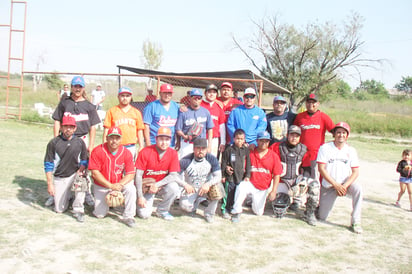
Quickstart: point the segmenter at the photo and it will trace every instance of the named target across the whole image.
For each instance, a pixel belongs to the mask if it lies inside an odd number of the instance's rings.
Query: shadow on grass
[[[18,199],[25,204],[29,205],[36,208],[39,206],[45,208],[44,203],[48,197],[47,186],[47,182],[44,180],[39,180],[30,178],[23,176],[16,176],[12,182],[12,183],[20,186],[17,196]]]
[[[394,204],[388,203],[378,200],[376,200],[368,198],[363,198],[363,201],[366,202],[376,204],[392,207],[394,206]]]

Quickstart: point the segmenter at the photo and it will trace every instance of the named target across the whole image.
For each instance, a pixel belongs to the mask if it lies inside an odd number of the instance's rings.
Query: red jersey
[[[300,127],[302,132],[300,140],[307,148],[307,152],[304,157],[302,163],[302,167],[307,167],[311,166],[311,161],[316,160],[318,151],[320,146],[325,143],[325,135],[326,131],[331,131],[335,126],[333,122],[330,117],[326,114],[318,110],[317,112],[310,116],[307,111],[298,114],[295,119],[294,124]]]
[[[168,148],[162,158],[163,159],[159,159],[159,154],[156,148],[156,145],[152,145],[145,148],[139,152],[138,157],[136,161],[135,167],[140,170],[144,171],[142,178],[154,178],[157,182],[161,180],[165,177],[172,172],[180,172],[180,165],[177,152],[173,148]]]
[[[225,116],[225,123],[226,123],[230,114],[233,109],[240,105],[243,105],[243,102],[239,101],[239,100],[234,98],[230,98],[230,99],[226,105],[221,97],[218,97],[217,100],[221,101],[223,104],[223,109]]]
[[[114,156],[108,149],[107,142],[94,148],[91,154],[88,169],[91,170],[96,170],[100,171],[105,178],[113,184],[117,183],[123,178],[123,174],[135,174],[133,159],[131,152],[122,146],[118,146],[120,147]],[[105,187],[96,181],[94,182],[100,186]]]
[[[213,138],[217,138],[220,137],[220,130],[219,132],[220,125],[225,123],[226,119],[223,109],[216,102],[212,102],[212,103],[202,100],[201,105],[201,106],[205,108],[209,111],[212,118],[214,124],[213,131]]]
[[[279,157],[276,153],[269,149],[265,155],[261,159],[256,149],[250,152],[251,170],[251,176],[250,181],[256,188],[260,190],[264,190],[268,189],[271,183],[272,179],[274,175],[281,175],[282,171],[282,166]]]
[[[226,104],[223,101],[222,97],[219,97],[216,99],[223,103],[223,109],[225,116],[225,124],[226,124],[230,114],[233,109],[240,105],[243,105],[243,102],[242,102],[237,99],[232,97]],[[229,144],[230,144],[231,141],[229,132],[228,131],[226,126],[226,143]]]
[[[182,97],[180,101],[180,103],[185,105],[188,106],[190,105],[190,97],[191,96],[187,95],[183,97]]]
[[[145,98],[145,102],[152,102],[157,100],[157,97],[154,95],[147,95]]]

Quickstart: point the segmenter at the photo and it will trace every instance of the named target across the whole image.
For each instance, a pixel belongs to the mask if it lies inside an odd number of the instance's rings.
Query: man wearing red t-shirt
[[[331,118],[326,114],[318,110],[319,104],[318,97],[312,93],[306,98],[306,107],[307,111],[298,114],[295,119],[294,124],[301,128],[301,143],[307,146],[307,152],[303,158],[302,165],[304,172],[303,176],[317,179],[316,160],[319,148],[325,141],[325,135],[326,131],[331,131],[335,126]]]
[[[146,219],[150,217],[152,213],[155,194],[157,193],[162,197],[162,201],[157,206],[157,216],[166,220],[173,220],[173,216],[169,212],[171,206],[176,198],[179,194],[179,187],[176,181],[180,167],[178,156],[176,150],[170,148],[171,136],[171,129],[168,127],[159,127],[156,138],[156,144],[144,148],[139,154],[135,164],[136,172],[135,182],[137,190],[137,215],[141,218]],[[150,185],[146,193],[143,193],[143,178],[152,178],[157,182]]]
[[[90,157],[89,168],[91,172],[94,183],[93,192],[95,199],[95,207],[93,213],[97,218],[102,218],[106,216],[109,210],[109,207],[105,200],[107,194],[112,191],[121,191],[125,198],[125,209],[123,213],[123,222],[127,225],[132,228],[136,226],[134,218],[136,211],[136,189],[133,183],[135,173],[132,153],[121,145],[122,132],[119,128],[113,127],[109,129],[106,139],[108,141],[96,147],[92,152]]]
[[[267,194],[272,181],[273,179],[273,186],[271,191],[268,196],[271,201],[276,197],[277,187],[278,186],[282,169],[281,163],[279,157],[273,151],[268,149],[270,140],[271,139],[270,134],[266,131],[258,133],[257,138],[258,145],[255,150],[250,153],[251,169],[251,177],[249,181],[242,181],[238,186],[235,195],[235,200],[232,212],[232,222],[240,222],[240,215],[242,211],[242,205],[244,201],[249,194],[252,196],[252,211],[257,215],[262,215],[264,211]]]
[[[226,118],[223,109],[222,110],[223,105],[221,102],[216,100],[217,98],[218,89],[216,85],[210,83],[205,90],[205,99],[204,97],[200,105],[205,108],[209,111],[212,118],[214,124],[213,131],[213,135],[211,149],[211,154],[218,158],[218,151],[223,152],[225,147],[226,141],[226,130],[225,126]]]
[[[225,116],[225,124],[226,124],[230,114],[233,109],[240,105],[244,105],[242,104],[244,103],[235,98],[233,98],[233,87],[231,83],[229,82],[223,82],[221,85],[220,91],[220,95],[221,95],[218,99],[224,105],[222,106]],[[227,130],[226,131],[226,144],[230,144],[230,136]]]

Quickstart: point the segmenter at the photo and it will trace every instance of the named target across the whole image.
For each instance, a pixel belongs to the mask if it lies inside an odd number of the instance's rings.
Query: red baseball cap
[[[166,84],[162,84],[160,87],[160,92],[168,92],[173,93],[173,86],[170,84],[164,83]]]
[[[346,130],[349,136],[350,132],[350,126],[345,122],[340,122],[336,124],[332,131],[333,132],[335,132],[337,128],[342,128]]]
[[[229,82],[224,82],[221,84],[221,88],[225,86],[230,87],[232,90],[233,87],[231,83]]]
[[[76,126],[76,122],[74,117],[70,116],[65,116],[62,118],[62,122],[61,124],[62,126],[67,125],[72,126]]]
[[[122,132],[120,128],[116,127],[113,127],[109,129],[107,136],[109,136],[116,135],[121,137],[122,136]]]

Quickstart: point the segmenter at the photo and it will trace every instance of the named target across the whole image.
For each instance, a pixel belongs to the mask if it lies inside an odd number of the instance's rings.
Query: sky
[[[300,1],[256,0],[252,1],[236,0],[180,1],[154,0],[150,1],[124,0],[111,1],[103,0],[27,0],[27,6],[24,71],[48,71],[94,73],[118,73],[116,65],[143,67],[141,59],[143,42],[147,40],[161,45],[163,49],[163,60],[159,70],[170,72],[196,72],[219,71],[248,69],[256,71],[247,59],[235,46],[232,40],[233,35],[241,41],[247,41],[256,30],[252,22],[276,15],[281,23],[291,24],[300,29],[309,23],[324,23],[328,21],[340,26],[354,11],[364,17],[364,25],[361,31],[361,39],[365,42],[362,48],[362,58],[387,60],[383,66],[376,70],[365,68],[360,71],[361,79],[357,73],[347,72],[343,78],[354,88],[359,85],[359,81],[373,79],[384,83],[386,88],[391,88],[405,76],[412,76],[412,17],[410,13],[412,9],[412,0],[396,0],[330,1],[324,0]],[[0,70],[7,71],[8,42],[9,36],[8,28],[1,27],[0,32]],[[0,25],[10,24],[10,0],[0,0]],[[14,4],[13,25],[17,28],[23,26],[23,5]],[[14,34],[12,42],[12,54],[20,55],[21,34]],[[12,70],[19,69],[19,63],[12,62]]]

